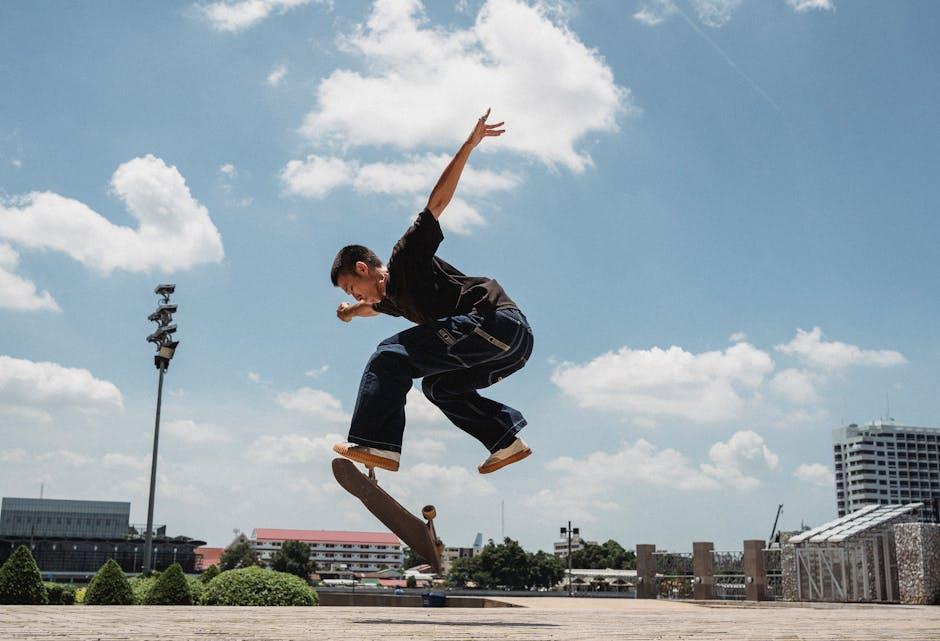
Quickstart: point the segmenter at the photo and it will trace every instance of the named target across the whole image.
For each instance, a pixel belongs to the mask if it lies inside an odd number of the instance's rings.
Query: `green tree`
[[[205,584],[209,583],[211,580],[220,574],[220,570],[218,566],[214,564],[205,570],[200,576],[200,580]]]
[[[465,586],[468,582],[475,581],[475,577],[479,571],[479,556],[456,559],[451,566],[450,571],[446,577],[451,584],[459,586]]]
[[[600,545],[596,544],[587,544],[580,550],[572,552],[572,567],[587,569],[635,569],[635,552],[626,550],[617,542],[611,539]]]
[[[226,548],[223,552],[220,563],[220,569],[223,571],[253,566],[260,566],[260,560],[257,553],[251,546],[248,540],[242,535]]]
[[[407,569],[423,564],[427,563],[427,561],[418,556],[411,548],[406,547],[403,551],[404,553],[404,558],[402,568]]]
[[[30,551],[25,545],[20,545],[0,568],[0,604],[44,605],[49,603],[47,590],[42,581],[40,572]]]
[[[308,581],[310,574],[316,571],[315,562],[310,559],[311,550],[309,545],[298,541],[285,541],[272,557],[271,568],[276,571],[290,573]]]
[[[175,563],[162,572],[143,602],[147,605],[192,605],[193,601],[191,589],[179,563]]]
[[[406,587],[409,588],[416,588],[417,586],[417,581],[414,575],[411,575],[407,577],[406,583]]]
[[[256,567],[249,567],[224,572],[214,579],[206,587],[202,597],[202,605],[245,606],[316,606],[318,601],[316,592],[297,576]]]
[[[534,554],[529,554],[528,563],[530,573],[528,583],[528,587],[533,588],[543,588],[550,589],[557,585],[563,578],[566,568],[564,562],[559,558],[540,550]]]
[[[135,599],[132,588],[121,568],[113,559],[109,559],[105,565],[101,568],[92,580],[85,595],[84,603],[91,605],[134,605]]]

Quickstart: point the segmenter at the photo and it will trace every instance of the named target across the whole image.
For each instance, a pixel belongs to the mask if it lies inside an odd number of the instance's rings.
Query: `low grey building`
[[[3,497],[0,506],[0,536],[43,537],[122,538],[127,536],[129,529],[130,502],[125,502]]]

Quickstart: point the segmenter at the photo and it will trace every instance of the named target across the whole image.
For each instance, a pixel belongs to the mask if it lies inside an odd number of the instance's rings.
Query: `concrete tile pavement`
[[[754,641],[881,640],[940,640],[940,607],[894,606],[767,604],[759,606],[702,605],[680,602],[566,598],[515,598],[507,600],[526,607],[485,609],[320,607],[298,608],[22,606],[0,606],[0,640],[5,641],[181,641],[186,640],[315,641],[410,641],[419,639],[516,641],[521,640],[595,641],[599,639],[716,640]]]

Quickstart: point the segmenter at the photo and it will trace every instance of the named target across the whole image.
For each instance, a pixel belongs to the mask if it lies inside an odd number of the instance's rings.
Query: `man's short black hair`
[[[356,262],[361,261],[371,267],[377,268],[382,266],[382,262],[375,253],[365,246],[359,245],[349,245],[342,248],[337,254],[332,266],[330,275],[333,286],[338,286],[338,277],[342,274],[354,274]]]

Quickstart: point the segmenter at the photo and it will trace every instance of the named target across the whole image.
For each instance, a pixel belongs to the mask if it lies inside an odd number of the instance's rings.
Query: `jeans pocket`
[[[466,367],[474,367],[496,359],[510,351],[510,345],[482,328],[481,324],[472,315],[457,320],[447,329],[443,328],[438,330],[438,336],[445,344],[448,355]]]

